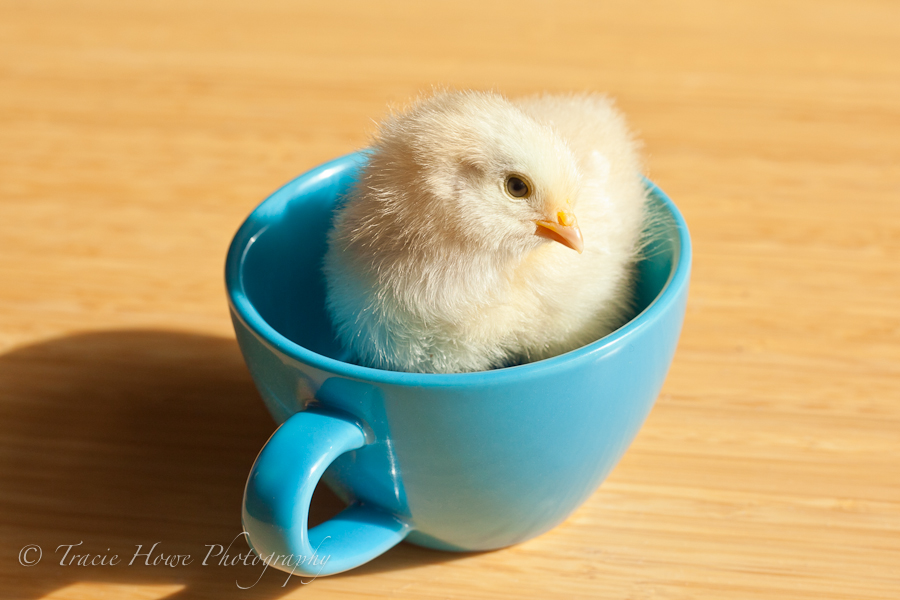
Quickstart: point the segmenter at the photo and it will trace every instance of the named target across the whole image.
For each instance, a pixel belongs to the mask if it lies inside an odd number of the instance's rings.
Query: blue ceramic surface
[[[689,233],[675,205],[649,181],[656,218],[645,260],[639,264],[639,315],[615,332],[583,348],[547,360],[488,372],[453,374],[412,374],[372,369],[344,362],[324,308],[324,284],[320,268],[333,209],[350,187],[365,156],[359,152],[322,165],[282,187],[255,210],[236,234],[227,257],[226,282],[237,340],[257,386],[279,428],[260,453],[249,476],[244,498],[243,521],[253,550],[279,568],[302,575],[329,575],[363,564],[402,540],[444,550],[486,550],[518,543],[550,530],[581,505],[611,471],[636,435],[656,399],[672,359],[683,322],[691,261]],[[307,515],[311,494],[320,477],[350,505],[340,516],[307,531]]]

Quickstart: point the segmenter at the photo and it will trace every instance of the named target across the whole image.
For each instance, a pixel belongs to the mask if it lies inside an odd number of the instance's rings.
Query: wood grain
[[[0,589],[9,598],[358,598],[897,599],[900,591],[900,5],[884,2],[498,3],[219,1],[3,1],[0,6]],[[510,95],[597,89],[614,95],[644,140],[649,173],[680,205],[694,236],[695,262],[687,320],[677,356],[658,404],[623,462],[589,502],[559,528],[529,543],[496,552],[457,555],[403,545],[356,571],[304,583],[269,571],[249,590],[260,569],[199,564],[211,543],[227,545],[238,532],[242,479],[272,427],[243,366],[227,315],[221,276],[225,249],[244,216],[271,191],[303,170],[364,145],[375,118],[432,85],[498,89]],[[81,542],[85,553],[131,556],[137,544],[195,559],[189,567],[60,567],[57,546]],[[314,504],[317,520],[341,508],[335,497],[320,489]],[[41,564],[24,568],[16,556],[29,543],[43,547]]]

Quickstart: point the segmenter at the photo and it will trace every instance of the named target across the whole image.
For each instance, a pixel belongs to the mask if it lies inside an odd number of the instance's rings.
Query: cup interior
[[[325,309],[325,286],[322,268],[327,236],[334,210],[346,196],[354,182],[361,159],[358,153],[327,164],[287,184],[258,207],[236,237],[234,244],[238,245],[244,236],[244,248],[240,255],[237,275],[244,294],[263,320],[277,332],[292,342],[316,353],[337,360],[346,360],[346,354],[338,342]],[[636,318],[661,296],[672,278],[680,256],[680,240],[674,206],[662,192],[647,179],[650,196],[650,224],[645,230],[644,252],[637,268]],[[234,246],[229,256],[229,263],[236,259]]]

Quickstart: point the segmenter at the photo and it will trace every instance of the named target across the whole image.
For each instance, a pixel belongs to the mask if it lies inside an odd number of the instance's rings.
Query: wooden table
[[[2,1],[0,8],[0,594],[5,598],[334,598],[897,599],[900,587],[900,5],[883,2],[492,3],[251,2]],[[200,563],[211,544],[227,545],[240,532],[239,509],[244,477],[273,426],[256,394],[234,341],[223,292],[222,266],[228,242],[245,215],[275,187],[318,163],[361,147],[390,103],[402,103],[433,84],[498,89],[512,96],[540,91],[603,90],[614,95],[645,142],[649,174],[677,201],[690,225],[696,249],[691,295],[680,348],[659,402],[624,460],[587,504],[556,530],[519,546],[489,553],[451,554],[402,545],[358,570],[310,582],[257,568]],[[191,554],[193,563],[177,567],[122,564],[158,541],[152,555]],[[66,547],[74,554],[121,555],[116,567],[59,565]],[[335,497],[321,488],[313,505],[317,520],[341,508]],[[247,552],[239,539],[228,553]]]

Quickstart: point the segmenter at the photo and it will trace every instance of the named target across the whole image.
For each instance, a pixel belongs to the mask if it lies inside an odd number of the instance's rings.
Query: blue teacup
[[[649,181],[655,222],[638,278],[638,315],[617,331],[578,350],[538,362],[485,372],[454,374],[415,374],[366,368],[348,362],[333,333],[324,306],[325,290],[321,268],[333,209],[353,183],[365,156],[357,153],[334,160],[298,177],[265,200],[246,220],[231,243],[226,266],[226,282],[237,339],[255,383],[279,427],[260,452],[247,480],[242,518],[252,549],[272,566],[301,575],[327,575],[355,568],[403,541],[441,550],[469,551],[495,549],[528,540],[558,525],[588,498],[618,462],[649,413],[672,361],[684,316],[691,259],[689,232],[675,205]],[[350,506],[333,519],[308,530],[310,499],[320,477]]]

